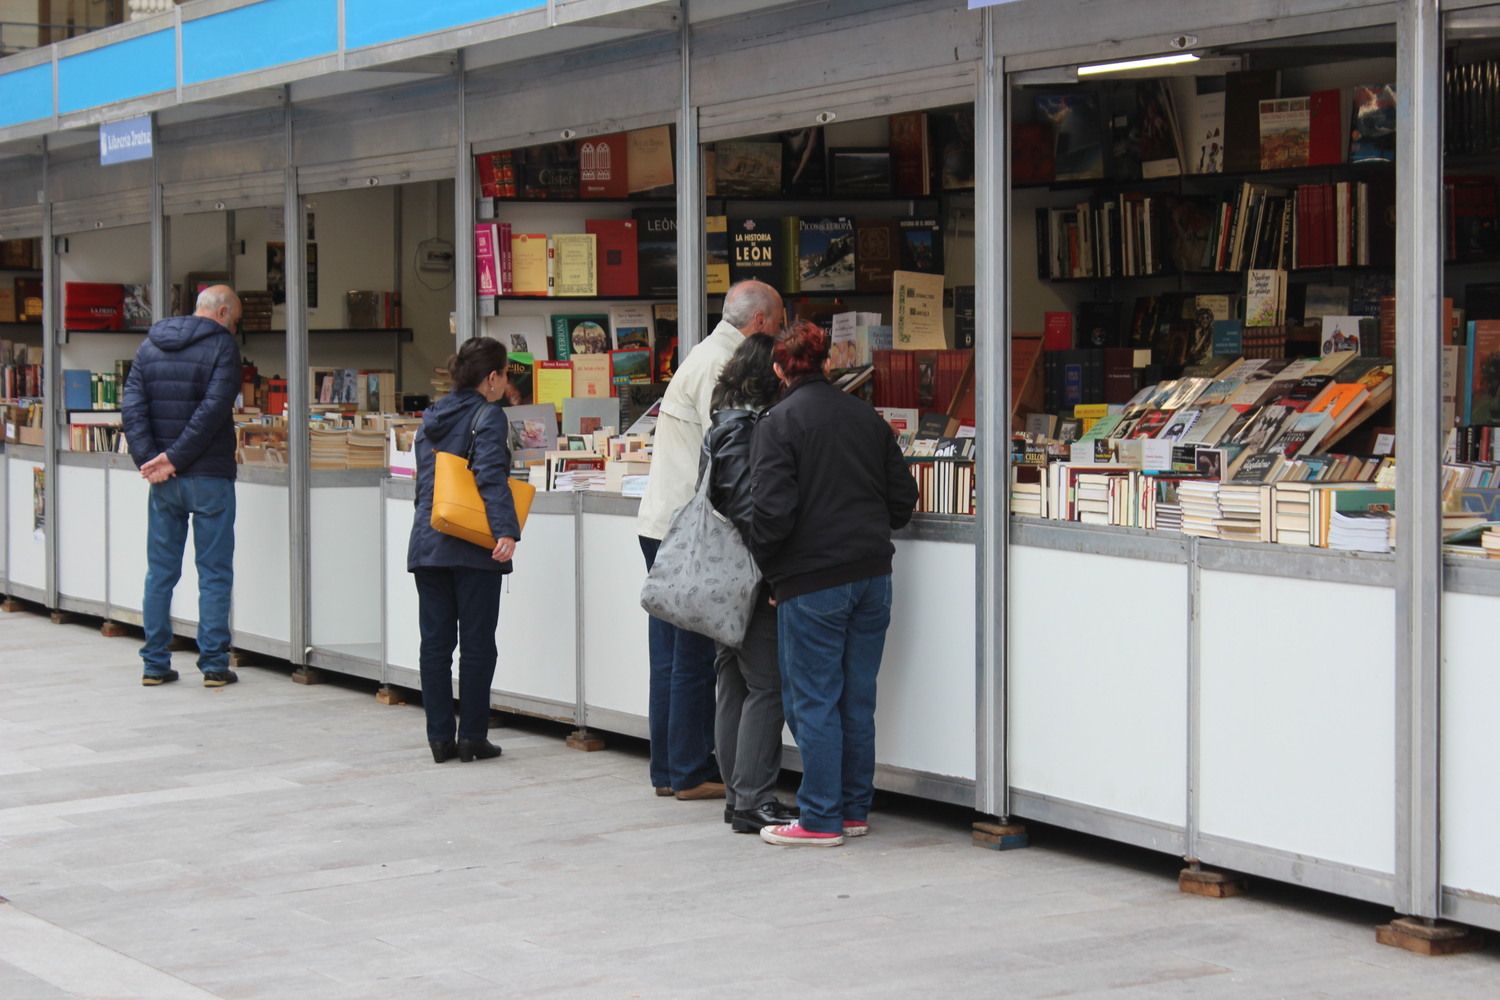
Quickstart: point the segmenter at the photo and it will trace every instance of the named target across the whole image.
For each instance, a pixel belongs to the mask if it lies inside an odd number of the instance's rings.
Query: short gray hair
[[[212,314],[223,308],[233,308],[238,302],[238,296],[226,285],[215,285],[204,289],[197,297],[195,308],[196,313],[207,313]]]
[[[761,313],[769,319],[781,305],[780,295],[770,285],[751,279],[734,284],[726,293],[722,315],[724,321],[741,330],[750,325],[756,313]]]

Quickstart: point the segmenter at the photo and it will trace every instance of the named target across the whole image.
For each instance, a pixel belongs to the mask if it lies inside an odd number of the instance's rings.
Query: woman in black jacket
[[[781,400],[757,421],[752,448],[753,506],[751,549],[777,600],[779,646],[787,715],[803,760],[803,776],[798,795],[801,817],[797,823],[762,828],[761,839],[781,845],[833,846],[868,832],[868,814],[874,790],[876,681],[892,606],[892,531],[909,522],[917,497],[916,486],[889,427],[868,404],[835,389],[827,380],[829,333],[802,320],[775,341],[775,368],[787,386]]]
[[[457,755],[463,762],[500,756],[502,748],[488,742],[489,697],[497,657],[496,634],[502,576],[509,573],[520,531],[508,481],[510,466],[507,424],[502,408],[492,405],[506,393],[506,350],[493,338],[484,337],[467,340],[447,364],[455,391],[428,407],[416,443],[417,476],[416,509],[408,548],[408,569],[414,576],[419,599],[420,671],[428,739],[435,763],[442,763]],[[431,526],[436,451],[466,455],[472,433],[474,443],[472,468],[496,544],[492,550],[436,531]],[[459,714],[456,738],[453,705],[452,654],[459,645]]]
[[[749,833],[796,818],[797,812],[777,801],[773,790],[781,767],[782,689],[778,663],[776,610],[764,585],[742,644],[738,649],[718,644],[715,664],[717,673],[715,746],[719,767],[726,784],[726,819],[737,833]],[[751,495],[750,449],[756,418],[779,395],[780,385],[772,366],[773,339],[766,334],[748,336],[722,370],[711,396],[712,423],[704,439],[699,475],[710,469],[709,498],[714,508],[736,526],[748,544],[754,510]]]

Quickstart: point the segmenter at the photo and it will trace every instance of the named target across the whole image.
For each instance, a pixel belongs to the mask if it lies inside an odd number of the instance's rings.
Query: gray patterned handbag
[[[650,614],[673,625],[709,637],[727,646],[738,648],[743,643],[762,576],[737,528],[714,509],[707,495],[713,467],[711,458],[694,497],[674,515],[641,590],[641,606]]]

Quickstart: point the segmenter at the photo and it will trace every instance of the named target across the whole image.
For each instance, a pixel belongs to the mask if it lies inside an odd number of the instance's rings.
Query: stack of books
[[[1395,521],[1393,515],[1387,512],[1365,511],[1344,512],[1335,509],[1331,513],[1326,546],[1332,549],[1381,553],[1390,551],[1394,542]]]
[[[1500,559],[1500,526],[1488,528],[1481,537],[1481,544],[1486,557],[1492,559]]]
[[[1219,524],[1223,517],[1223,511],[1219,501],[1220,483],[1211,481],[1184,481],[1179,485],[1178,492],[1182,520],[1181,529],[1182,533],[1199,537],[1216,538],[1220,535]]]
[[[1268,511],[1271,501],[1271,487],[1256,485],[1223,484],[1217,493],[1222,516],[1217,523],[1219,537],[1228,540],[1258,542],[1272,542],[1272,520]]]

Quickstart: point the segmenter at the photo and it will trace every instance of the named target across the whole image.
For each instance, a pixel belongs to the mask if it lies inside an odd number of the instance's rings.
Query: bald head
[[[723,320],[747,336],[757,333],[778,334],[785,325],[784,306],[780,295],[773,287],[753,279],[734,284],[726,293],[722,316]]]
[[[232,332],[236,327],[241,317],[242,305],[236,293],[228,285],[215,285],[204,289],[198,296],[195,309],[195,315],[213,320]]]

